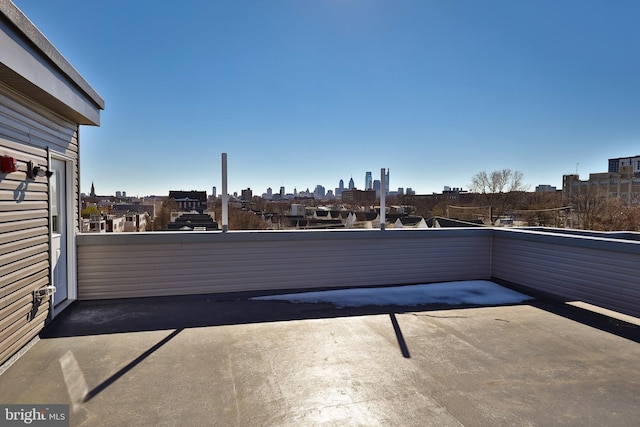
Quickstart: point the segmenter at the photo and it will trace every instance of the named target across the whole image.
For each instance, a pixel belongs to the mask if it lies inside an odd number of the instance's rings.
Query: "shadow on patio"
[[[639,327],[551,300],[539,299],[516,305],[475,307],[425,306],[373,306],[337,309],[330,304],[295,304],[279,301],[253,301],[248,293],[78,302],[44,330],[40,341],[0,377],[0,401],[4,403],[70,403],[72,425],[311,425],[531,425],[634,425],[640,412],[635,403],[640,381],[636,366],[640,358]]]

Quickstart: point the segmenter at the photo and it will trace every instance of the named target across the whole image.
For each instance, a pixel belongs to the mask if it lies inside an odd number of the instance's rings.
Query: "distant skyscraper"
[[[365,190],[369,190],[372,189],[372,172],[368,171],[367,171],[365,175],[365,184],[364,188]]]
[[[213,186],[212,189],[212,195],[214,199],[217,197],[217,190],[216,186]]]
[[[381,182],[380,180],[374,180],[373,183],[373,190],[375,190],[377,194],[378,196],[380,192]]]
[[[321,185],[317,185],[314,192],[314,197],[318,199],[323,198],[325,197],[326,191],[325,187]]]
[[[339,185],[335,190],[335,196],[339,198],[341,195],[344,189],[344,182],[341,178],[339,181]]]
[[[284,198],[285,194],[285,188],[286,187],[282,186],[280,188],[280,197],[283,198]]]
[[[350,178],[349,184],[348,187],[349,189],[353,189],[355,188],[355,184],[354,183],[353,178]]]

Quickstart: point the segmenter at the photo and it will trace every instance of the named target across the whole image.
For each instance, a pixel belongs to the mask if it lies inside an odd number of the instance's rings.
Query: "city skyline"
[[[152,1],[88,3],[80,0],[14,0],[106,101],[100,128],[82,127],[81,191],[87,193],[92,182],[106,194],[125,189],[129,195],[166,194],[173,188],[221,188],[220,153],[228,153],[229,188],[314,188],[318,183],[335,189],[335,178],[355,178],[359,188],[365,171],[393,170],[392,187],[412,187],[419,194],[440,193],[445,186],[468,188],[473,174],[506,168],[522,171],[529,188],[544,184],[560,187],[563,175],[578,172],[582,175],[606,170],[604,159],[636,154],[640,133],[640,83],[636,77],[640,57],[631,54],[640,42],[640,9],[635,0],[539,2],[406,1],[401,3],[377,1],[273,2],[216,2],[193,0],[186,7]]]
[[[344,178],[338,178],[336,186],[327,186],[320,183],[312,187],[301,188],[296,186],[289,188],[285,186],[276,187],[274,186],[268,186],[263,189],[257,188],[247,187],[240,189],[228,189],[229,195],[241,195],[244,190],[252,190],[255,196],[259,196],[268,195],[270,189],[273,195],[279,193],[281,188],[285,188],[285,194],[291,194],[306,193],[313,194],[316,188],[319,186],[323,187],[327,193],[331,192],[339,198],[336,194],[336,190],[340,189],[340,184],[344,190],[351,188],[360,190],[373,189],[377,190],[380,188],[375,188],[375,184],[380,185],[380,181],[381,175],[374,179],[372,172],[367,171],[363,180],[363,186],[358,186],[352,176],[350,178],[353,182],[353,188],[349,185],[344,185]],[[118,189],[111,193],[102,193],[98,190],[95,190],[95,182],[90,183],[91,192],[82,192],[86,195],[96,192],[96,195],[103,196],[113,196],[117,198],[155,196],[160,197],[167,196],[171,190],[188,191],[192,190],[197,191],[206,191],[207,195],[213,195],[220,196],[222,188],[215,185],[208,188],[209,189],[201,188],[177,189],[173,188],[165,194],[157,194],[147,193],[134,195],[125,188]],[[407,189],[413,191],[413,187],[389,187],[389,181],[387,181],[387,193],[395,194],[401,189],[406,193]],[[371,188],[367,188],[367,179],[371,177]],[[387,169],[386,179],[388,180],[391,172]]]

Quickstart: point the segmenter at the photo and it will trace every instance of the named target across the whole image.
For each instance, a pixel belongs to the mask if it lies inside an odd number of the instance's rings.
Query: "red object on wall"
[[[14,157],[6,156],[2,155],[4,156],[0,156],[0,161],[1,171],[4,173],[9,173],[18,171],[16,159]]]

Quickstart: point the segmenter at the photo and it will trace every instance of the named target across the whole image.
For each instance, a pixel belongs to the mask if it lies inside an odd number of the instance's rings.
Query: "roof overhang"
[[[100,125],[100,110],[104,109],[104,101],[88,83],[22,12],[10,0],[0,0],[0,73],[0,82],[33,99],[79,124],[90,125]]]

